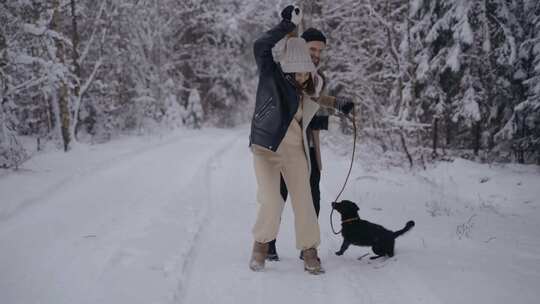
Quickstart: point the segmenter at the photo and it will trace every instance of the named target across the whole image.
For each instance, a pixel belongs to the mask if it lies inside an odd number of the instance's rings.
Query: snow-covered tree
[[[524,93],[526,99],[517,105],[514,110],[514,114],[500,134],[500,138],[505,139],[512,138],[512,146],[519,162],[524,162],[530,160],[540,164],[540,4],[536,1],[525,1],[523,8],[526,21],[525,26],[525,36],[526,38],[520,46],[519,54],[522,64],[523,69],[519,71],[518,76],[524,80],[523,83],[526,89]]]
[[[7,46],[6,41],[2,32],[0,32],[0,168],[13,168],[18,169],[19,164],[27,158],[27,152],[17,139],[16,127],[18,123],[16,116],[14,115],[16,108],[15,104],[6,95],[8,91],[8,78],[4,69],[7,65]]]
[[[358,104],[361,122],[365,127],[374,128],[379,128],[384,119],[391,104],[391,94],[394,83],[399,77],[399,64],[395,58],[395,41],[393,25],[386,19],[399,4],[394,1],[383,3],[373,1],[359,1],[353,3],[349,1],[335,1],[321,3],[321,14],[319,18],[315,18],[316,24],[328,37],[329,48],[322,69],[327,74],[329,88],[332,94],[351,98]],[[388,11],[387,5],[391,5],[392,10]],[[389,35],[388,30],[392,31]]]
[[[414,1],[411,33],[413,44],[415,74],[417,82],[414,91],[420,100],[422,120],[428,122],[443,109],[442,114],[444,119],[446,143],[449,147],[474,147],[477,151],[481,144],[488,149],[492,149],[495,144],[494,136],[504,125],[510,119],[513,107],[519,101],[519,80],[515,79],[515,66],[517,55],[517,41],[522,35],[521,25],[516,16],[518,10],[517,1],[492,0],[488,1],[419,1]]]
[[[257,76],[252,54],[252,42],[264,31],[279,22],[281,9],[291,3],[284,0],[259,1],[239,0],[132,1],[128,0],[79,1],[75,0],[0,1],[0,65],[4,119],[0,124],[9,122],[11,135],[28,135],[55,141],[66,149],[77,140],[99,142],[110,139],[120,132],[142,131],[162,127],[179,127],[184,124],[232,126],[249,120],[253,110]],[[538,140],[538,29],[539,3],[534,0],[299,0],[298,4],[304,8],[305,18],[301,28],[313,26],[322,30],[328,38],[328,48],[320,68],[326,74],[329,93],[352,99],[358,104],[358,122],[364,136],[373,138],[387,149],[401,148],[398,135],[407,132],[409,144],[425,146],[431,136],[427,128],[438,117],[440,135],[448,149],[481,149],[500,155],[513,151],[524,155],[517,158],[528,162]],[[341,120],[342,130],[348,130],[348,121]],[[186,111],[197,114],[186,121]],[[193,103],[195,87],[199,96],[198,101]]]
[[[190,93],[184,110],[182,111],[184,124],[189,127],[197,129],[201,128],[203,119],[203,113],[200,94],[197,89],[192,89]]]

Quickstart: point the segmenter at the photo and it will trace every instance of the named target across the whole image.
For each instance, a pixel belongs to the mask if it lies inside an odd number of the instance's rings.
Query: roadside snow
[[[450,163],[440,163],[425,171],[369,169],[357,163],[343,197],[359,203],[361,217],[394,230],[402,228],[407,220],[414,219],[417,226],[396,242],[396,257],[385,260],[356,259],[371,251],[367,248],[352,247],[341,257],[334,256],[342,241],[330,231],[329,204],[340,188],[348,167],[348,157],[337,156],[323,147],[324,168],[322,176],[321,228],[323,240],[319,252],[327,274],[313,277],[305,273],[294,245],[293,220],[290,202],[286,203],[278,244],[281,262],[268,263],[264,273],[252,273],[247,267],[252,241],[250,230],[256,215],[255,186],[251,157],[247,144],[248,130],[244,129],[187,131],[160,139],[126,139],[103,145],[79,147],[70,153],[52,152],[37,155],[18,173],[0,173],[0,303],[272,303],[508,303],[536,303],[539,296],[540,269],[540,170],[534,166],[505,165],[491,166],[460,160]],[[339,227],[339,219],[336,215],[333,222]]]

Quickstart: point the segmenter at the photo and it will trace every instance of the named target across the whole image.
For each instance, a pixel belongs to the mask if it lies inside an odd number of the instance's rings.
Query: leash
[[[352,118],[348,115],[344,115],[342,116],[352,121],[354,135],[353,138],[353,148],[350,165],[344,184],[339,193],[334,201],[335,202],[337,202],[342,194],[345,188],[350,177],[354,162],[354,160],[356,149],[357,136],[356,115],[356,111],[355,106],[353,106],[352,113]],[[340,234],[341,230],[338,232],[335,231],[332,218],[334,210],[333,206],[330,215],[330,221],[332,232],[336,235]]]

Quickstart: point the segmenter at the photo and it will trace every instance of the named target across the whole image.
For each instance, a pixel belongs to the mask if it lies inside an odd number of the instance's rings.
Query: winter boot
[[[268,254],[267,255],[266,260],[271,261],[279,261],[279,257],[277,253],[276,246],[276,240],[272,240],[274,241],[269,242],[268,250]]]
[[[260,243],[255,241],[253,247],[252,253],[249,265],[250,269],[254,271],[260,271],[264,270],[265,264],[265,260],[267,255],[268,249],[268,243]]]
[[[311,248],[302,251],[303,258],[304,262],[304,269],[310,273],[315,275],[324,273],[326,271],[322,268],[320,260],[317,255],[317,249],[315,248]]]

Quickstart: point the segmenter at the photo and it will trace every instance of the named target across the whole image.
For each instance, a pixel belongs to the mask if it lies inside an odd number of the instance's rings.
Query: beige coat
[[[316,94],[313,96],[309,96],[305,95],[304,102],[302,125],[303,131],[304,150],[308,161],[309,170],[311,173],[311,165],[307,132],[312,132],[317,159],[316,159],[319,169],[322,170],[322,164],[320,148],[320,144],[319,131],[316,131],[308,129],[309,124],[321,106],[329,108],[335,108],[336,97],[324,95],[318,95],[322,92],[323,82],[322,77],[315,73],[313,75],[316,79]]]
[[[322,162],[320,144],[320,131],[318,130],[309,130],[311,131],[313,135],[314,147],[316,151],[317,162],[319,170],[322,171]],[[331,96],[323,95],[319,97],[318,102],[320,105],[324,105],[324,107],[331,108],[335,109],[335,104],[336,98]]]
[[[322,163],[319,132],[318,130],[308,130],[307,126],[313,117],[317,112],[320,106],[331,108],[335,108],[335,98],[327,95],[323,93],[324,82],[322,77],[315,71],[311,76],[315,79],[316,87],[316,95],[303,100],[311,99],[313,103],[307,102],[305,104],[304,113],[302,122],[308,122],[302,126],[304,131],[304,148],[306,151],[306,156],[308,160],[309,167],[311,173],[311,166],[309,148],[307,140],[307,132],[311,132],[314,143],[313,142],[316,152],[317,162],[319,170],[322,170]],[[272,50],[274,60],[278,63],[284,51],[287,39],[295,35],[292,33],[285,38],[279,41]]]

